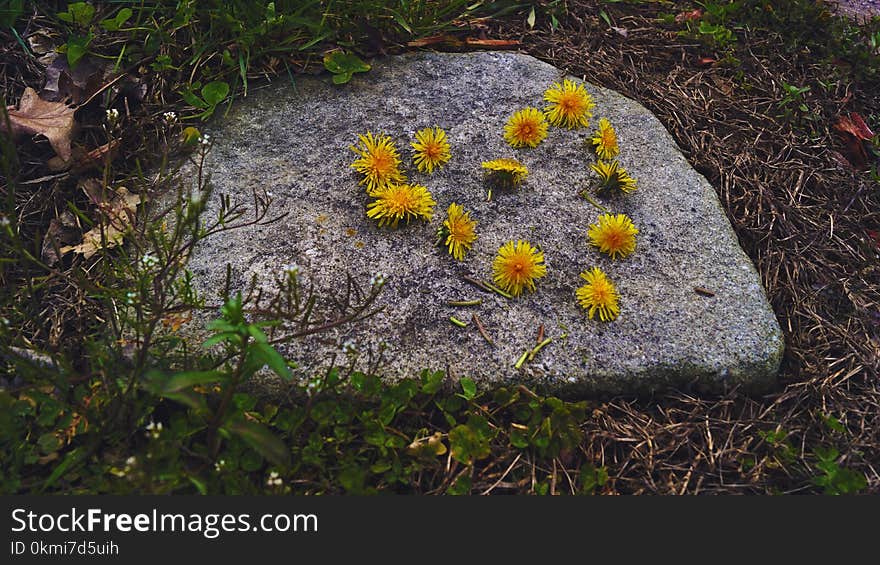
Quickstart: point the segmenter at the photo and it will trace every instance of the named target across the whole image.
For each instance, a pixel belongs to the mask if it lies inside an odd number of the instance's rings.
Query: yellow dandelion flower
[[[538,248],[534,247],[527,241],[518,240],[515,244],[511,241],[506,242],[499,250],[493,264],[493,278],[497,286],[514,296],[520,295],[525,287],[531,291],[535,291],[535,280],[546,275],[546,267],[543,254]]]
[[[420,217],[429,221],[432,217],[432,208],[436,203],[425,186],[419,185],[400,184],[388,186],[378,191],[375,195],[375,200],[368,205],[367,216],[371,218],[379,220],[379,226],[388,225],[393,228],[397,227],[399,221],[405,218],[408,223],[412,217]]]
[[[625,193],[629,193],[637,189],[637,182],[635,178],[630,177],[624,168],[620,166],[617,160],[609,162],[600,160],[595,163],[591,164],[591,168],[599,175],[600,179],[599,192],[606,191],[620,190]]]
[[[410,143],[415,151],[413,159],[419,171],[428,173],[432,173],[435,167],[438,168],[450,160],[451,156],[450,148],[445,131],[439,127],[435,126],[434,128],[425,128],[415,133],[416,141]]]
[[[629,217],[624,214],[601,214],[598,219],[598,223],[589,226],[588,235],[591,245],[598,247],[601,252],[609,254],[615,260],[619,254],[623,258],[635,250],[635,236],[639,231],[634,225]]]
[[[608,120],[600,117],[598,129],[590,140],[595,150],[598,157],[605,160],[613,158],[619,154],[619,149],[616,132]]]
[[[528,107],[514,113],[509,119],[504,128],[504,138],[512,147],[520,147],[524,146],[535,147],[547,136],[548,125],[543,114],[537,109],[532,107]]]
[[[465,212],[461,206],[453,202],[448,208],[447,217],[437,232],[438,237],[437,244],[448,246],[448,251],[456,260],[463,260],[466,252],[470,249],[472,244],[476,239],[475,227],[477,222],[469,217],[469,212]]]
[[[614,285],[598,267],[594,267],[590,270],[579,274],[587,283],[576,290],[576,296],[580,306],[589,310],[588,315],[591,320],[597,311],[601,321],[612,321],[619,315],[619,295]]]
[[[566,79],[561,83],[554,83],[544,94],[544,100],[550,103],[544,108],[544,113],[551,124],[565,127],[570,129],[588,126],[589,120],[592,116],[592,110],[595,106],[592,98],[583,85],[570,80]]]
[[[527,177],[528,173],[526,166],[514,159],[505,158],[501,158],[481,163],[482,167],[487,170],[486,174],[486,178],[490,185],[497,186],[501,188],[512,188],[518,185]]]
[[[365,176],[358,184],[365,184],[367,193],[372,196],[378,191],[390,185],[402,183],[406,180],[399,168],[401,161],[393,141],[389,135],[378,134],[374,137],[372,133],[368,131],[365,135],[359,135],[359,145],[350,147],[359,157],[350,166]]]

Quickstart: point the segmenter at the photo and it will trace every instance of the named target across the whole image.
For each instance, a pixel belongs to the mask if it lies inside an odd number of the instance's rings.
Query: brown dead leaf
[[[83,235],[82,243],[74,246],[66,246],[59,249],[63,255],[69,252],[80,253],[87,259],[103,248],[112,248],[122,243],[125,233],[133,226],[137,206],[141,201],[140,196],[129,192],[125,187],[118,187],[107,201],[107,193],[99,182],[93,179],[89,179],[81,184],[82,189],[97,206],[101,213],[99,222],[90,230]]]
[[[44,55],[55,50],[56,46],[54,41],[48,33],[42,31],[38,31],[26,37],[27,39],[27,43],[32,52],[37,56]]]
[[[844,144],[844,155],[851,165],[857,170],[861,171],[867,169],[868,160],[868,156],[862,141],[851,135],[845,134],[840,136]]]
[[[835,150],[831,150],[830,153],[833,158],[840,164],[842,168],[853,171],[858,171],[848,158],[841,153]]]
[[[681,12],[675,16],[675,23],[681,23],[689,21],[693,21],[701,19],[703,15],[703,9],[693,9],[695,10]]]
[[[162,318],[162,323],[164,327],[170,329],[170,331],[175,333],[179,330],[181,326],[192,320],[192,312],[185,312],[183,313],[171,313]]]
[[[78,183],[78,187],[86,195],[91,203],[105,213],[108,212],[106,208],[108,200],[107,196],[108,196],[103,184],[99,180],[92,178],[82,180]]]
[[[43,240],[41,252],[41,259],[49,266],[53,266],[60,258],[60,247],[75,242],[79,231],[75,216],[69,210],[64,210],[59,216],[51,220],[46,234]]]
[[[860,140],[871,140],[875,134],[867,125],[861,115],[857,113],[850,113],[848,117],[843,116],[839,116],[833,127],[841,132],[845,132],[854,136]]]
[[[833,126],[844,145],[844,155],[847,161],[857,170],[865,170],[870,160],[871,148],[871,141],[875,134],[866,124],[860,114],[851,112],[848,116],[838,116]]]
[[[54,151],[64,160],[69,160],[71,156],[71,144],[75,123],[74,117],[75,109],[61,102],[52,102],[41,99],[33,88],[27,87],[24,92],[20,101],[18,110],[13,106],[7,106],[8,115],[12,128],[11,134],[15,136],[20,135],[42,135],[48,139]]]
[[[74,145],[72,151],[72,156],[70,160],[66,161],[57,156],[50,158],[47,163],[49,169],[54,172],[58,172],[65,171],[69,169],[75,174],[79,174],[91,168],[96,168],[100,169],[104,164],[108,153],[111,160],[115,158],[118,149],[120,145],[120,139],[115,139],[88,152]]]
[[[58,57],[47,67],[45,84],[39,95],[45,100],[58,102],[69,99],[73,105],[78,105],[89,99],[96,92],[102,87],[107,65],[92,57],[85,57],[76,65],[74,69],[70,69],[66,57]]]
[[[729,97],[733,94],[735,88],[735,84],[731,81],[723,77],[712,74],[710,74],[709,77],[715,87],[725,95]]]

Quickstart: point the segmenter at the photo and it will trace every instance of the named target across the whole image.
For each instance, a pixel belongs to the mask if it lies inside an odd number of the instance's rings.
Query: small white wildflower
[[[177,114],[176,113],[172,111],[168,111],[168,112],[163,113],[163,118],[165,122],[169,124],[175,122],[177,118]]]
[[[385,282],[387,275],[381,271],[373,274],[370,280],[370,286],[375,287],[382,286]]]
[[[300,268],[298,264],[294,263],[291,263],[286,265],[285,266],[284,268],[287,273],[295,275],[300,273]]]
[[[158,264],[159,260],[156,256],[150,253],[146,253],[141,259],[141,263],[144,267],[148,269],[153,267]]]
[[[272,486],[282,486],[283,482],[279,475],[276,471],[272,471],[267,479],[267,485]]]
[[[130,456],[125,460],[126,470],[127,470],[135,466],[137,460],[135,456]]]
[[[203,134],[200,139],[199,141],[201,145],[206,146],[210,144],[210,142],[211,136],[207,134]]]
[[[8,227],[10,224],[10,220],[4,215],[0,215],[0,227]]]
[[[288,277],[298,282],[299,282],[301,274],[301,270],[300,266],[295,263],[291,263],[284,266],[283,268]]]
[[[355,341],[349,339],[342,344],[342,348],[343,352],[347,355],[352,355],[358,353],[358,347]]]
[[[131,305],[133,305],[137,297],[137,293],[132,291],[126,293],[126,304]]]
[[[151,420],[149,424],[145,427],[147,436],[153,439],[158,439],[162,431],[163,427],[161,422],[156,423]]]
[[[117,109],[114,108],[106,110],[106,120],[110,126],[114,126],[118,123],[119,119],[119,113]]]
[[[275,194],[271,191],[266,190],[265,193],[267,197],[272,198],[274,195]]]
[[[224,467],[225,467],[226,463],[224,459],[220,459],[214,463],[214,467],[217,472],[221,471]]]

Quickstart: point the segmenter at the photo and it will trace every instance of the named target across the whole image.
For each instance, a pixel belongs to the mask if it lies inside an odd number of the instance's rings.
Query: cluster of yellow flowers
[[[426,186],[410,183],[401,168],[400,156],[390,135],[368,133],[359,136],[359,144],[350,148],[359,156],[351,166],[364,176],[359,184],[365,185],[367,195],[373,199],[367,206],[367,216],[393,228],[402,220],[417,218],[431,220],[436,203]],[[517,111],[507,120],[502,137],[514,148],[535,148],[547,137],[549,125],[571,129],[588,126],[595,104],[583,85],[567,79],[553,84],[543,95],[547,104],[543,111],[530,106]],[[493,280],[501,290],[514,297],[536,289],[536,281],[547,274],[543,251],[526,240],[510,240],[501,246],[492,265]],[[600,118],[597,132],[589,140],[599,158],[591,167],[600,177],[599,192],[614,190],[628,193],[636,189],[636,183],[613,158],[619,153],[616,132],[606,118]],[[606,214],[599,216],[598,223],[588,226],[589,243],[614,259],[625,257],[634,251],[637,230],[626,214]],[[617,318],[619,295],[614,285],[597,266],[579,274],[587,282],[575,291],[579,305],[588,310],[590,320],[598,312],[600,321],[609,321]],[[438,244],[443,245],[455,259],[462,260],[476,239],[476,223],[460,204],[452,202],[447,209],[447,217],[438,230]],[[418,131],[412,144],[414,164],[420,172],[430,174],[450,160],[451,153],[446,134],[439,126]],[[510,189],[520,185],[529,173],[525,165],[513,158],[500,158],[481,163],[490,187]]]
[[[380,227],[387,225],[396,229],[400,220],[405,219],[407,223],[413,218],[432,219],[435,202],[426,186],[409,183],[401,167],[401,159],[394,143],[390,136],[382,134],[375,136],[370,132],[359,136],[359,144],[350,148],[359,156],[351,166],[364,176],[359,184],[366,185],[366,193],[374,199],[367,206],[367,216],[378,221]],[[420,129],[411,145],[413,149],[413,162],[420,172],[431,174],[451,159],[451,150],[444,130],[437,126]],[[475,223],[459,204],[452,202],[449,206],[446,219],[438,231],[438,236],[456,259],[463,260],[465,253],[476,239]]]
[[[530,106],[514,112],[506,122],[503,137],[514,148],[535,148],[547,137],[549,125],[569,128],[588,127],[595,104],[583,85],[567,79],[553,84],[544,94],[544,99],[548,104],[542,111]],[[535,290],[534,281],[546,274],[542,253],[525,241],[507,243],[501,250],[494,266],[496,283],[516,295],[525,288]],[[629,176],[614,158],[619,154],[616,132],[607,119],[600,118],[598,128],[588,142],[594,148],[599,160],[590,167],[600,176],[599,193],[618,190],[624,194],[636,190],[636,180]],[[637,229],[625,214],[603,214],[588,230],[589,243],[615,259],[626,256],[634,251]],[[619,313],[619,295],[614,285],[600,268],[594,267],[579,274],[587,282],[576,290],[576,298],[592,319],[597,312],[601,321],[614,320]],[[500,159],[482,164],[494,174],[493,180],[502,186],[515,186],[527,173],[526,168],[513,159]]]
[[[597,193],[605,193],[618,190],[626,195],[636,189],[636,180],[629,176],[616,159],[608,162],[620,153],[616,132],[608,120],[601,117],[597,130],[588,142],[594,149],[599,160],[590,166],[598,175],[600,180]],[[614,259],[625,257],[635,251],[635,237],[638,232],[631,219],[624,214],[605,213],[600,215],[596,224],[591,224],[588,229],[588,237],[591,245]],[[577,289],[576,294],[578,301],[582,307],[588,310],[590,320],[597,312],[601,321],[615,320],[619,313],[619,293],[614,285],[600,268],[594,267],[579,274],[586,283]]]
[[[532,106],[516,111],[508,120],[504,128],[503,138],[514,148],[528,147],[535,148],[547,137],[550,125],[569,128],[587,127],[595,105],[583,85],[564,79],[561,83],[555,83],[543,93],[546,106],[542,111]],[[543,252],[527,240],[507,241],[501,248],[493,264],[493,277],[496,285],[516,297],[525,290],[534,291],[536,280],[545,276],[547,272]],[[490,186],[509,188],[517,186],[528,174],[527,168],[514,159],[502,158],[483,163]]]

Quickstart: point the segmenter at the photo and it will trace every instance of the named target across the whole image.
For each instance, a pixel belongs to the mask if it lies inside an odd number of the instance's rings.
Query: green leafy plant
[[[56,14],[59,20],[72,24],[79,27],[86,28],[91,25],[95,15],[95,7],[86,2],[68,3],[66,12],[60,12]]]
[[[69,66],[73,69],[81,58],[88,52],[89,46],[94,38],[90,28],[95,15],[95,8],[91,4],[84,2],[69,3],[66,12],[61,12],[57,14],[58,19],[67,23],[80,31],[69,35],[65,44],[59,47],[59,52],[66,53]]]
[[[702,36],[711,38],[712,42],[720,48],[724,49],[737,39],[731,30],[720,24],[712,24],[705,20],[701,20],[695,30]]]
[[[822,488],[825,494],[836,495],[857,493],[867,488],[867,481],[864,475],[852,469],[841,467],[838,461],[840,454],[837,449],[830,447],[818,447],[813,452],[815,459],[815,466],[822,474],[813,478],[813,483]]]
[[[793,464],[797,457],[797,451],[792,444],[788,437],[788,432],[780,428],[775,430],[762,430],[757,433],[772,449],[773,457],[772,465],[776,467],[782,467]]]
[[[587,464],[581,467],[579,475],[580,481],[580,494],[595,494],[596,491],[606,485],[609,479],[608,470],[604,467],[596,467],[591,464]]]
[[[360,59],[356,54],[335,51],[325,55],[323,59],[324,67],[333,74],[332,80],[334,84],[344,84],[350,81],[354,73],[370,71],[371,66]]]
[[[217,106],[226,99],[230,91],[230,87],[228,83],[224,81],[213,81],[202,86],[201,82],[196,81],[180,93],[183,99],[190,105],[203,111],[193,117],[205,120],[209,118],[214,112]],[[199,91],[200,95],[195,92]]]
[[[159,396],[183,403],[204,419],[209,457],[213,462],[220,453],[222,437],[231,434],[237,435],[267,459],[277,465],[284,466],[288,464],[289,452],[283,443],[267,428],[258,422],[247,418],[242,410],[231,401],[238,388],[264,366],[286,380],[291,380],[291,372],[285,360],[269,343],[261,327],[276,325],[272,322],[249,323],[245,321],[241,294],[237,295],[225,302],[221,310],[221,317],[209,324],[208,328],[216,332],[203,345],[206,349],[222,343],[228,360],[221,369],[177,372],[166,376],[155,372],[149,375],[145,385],[146,389]],[[197,389],[210,385],[219,385],[221,399],[215,408],[211,408]],[[200,431],[196,426],[191,432]]]
[[[776,108],[782,111],[781,118],[789,120],[798,115],[807,116],[811,113],[806,103],[804,95],[812,89],[808,86],[800,87],[783,82],[782,85],[784,95],[782,99],[776,103]]]
[[[114,17],[101,20],[100,25],[104,30],[112,32],[119,31],[126,22],[132,17],[133,13],[132,9],[126,7],[121,9],[120,9]]]

